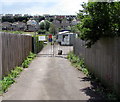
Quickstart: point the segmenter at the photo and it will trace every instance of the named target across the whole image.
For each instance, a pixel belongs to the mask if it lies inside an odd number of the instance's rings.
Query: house
[[[16,14],[13,16],[18,17],[22,17],[22,14]]]
[[[54,24],[56,28],[60,28],[65,29],[69,26],[71,25],[69,21],[65,19],[64,19],[60,22],[59,20],[55,19],[54,19],[52,23]]]
[[[0,30],[2,30],[2,23],[0,21]]]
[[[13,18],[14,17],[13,14],[5,14],[6,17]]]
[[[12,25],[12,30],[16,31],[20,30],[21,31],[25,31],[27,27],[25,23],[21,22],[14,22]]]
[[[3,22],[2,25],[2,30],[11,30],[12,26],[13,25],[9,22]]]
[[[77,19],[74,18],[71,23],[71,25],[77,25],[79,23]]]
[[[61,26],[60,25],[60,21],[59,21],[55,19],[51,22],[55,25],[56,28],[60,28]]]
[[[34,20],[28,20],[27,23],[27,31],[35,31],[39,30],[39,24]]]
[[[66,29],[67,27],[71,25],[69,21],[65,19],[63,19],[61,24],[61,28]]]

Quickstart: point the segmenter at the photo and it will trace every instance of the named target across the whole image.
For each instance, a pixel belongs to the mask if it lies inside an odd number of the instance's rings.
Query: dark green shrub
[[[95,42],[101,38],[106,37],[116,37],[120,36],[120,18],[119,20],[120,14],[120,2],[87,2],[89,3],[84,3],[82,4],[83,10],[79,10],[78,17],[80,19],[80,23],[77,26],[78,30],[79,28],[80,34],[79,32],[79,37],[86,42],[86,46],[88,47],[92,47],[90,46],[95,43]]]

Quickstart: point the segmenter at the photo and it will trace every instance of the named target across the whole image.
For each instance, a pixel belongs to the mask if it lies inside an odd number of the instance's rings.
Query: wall
[[[1,33],[2,41],[2,74],[3,76],[7,75],[10,71],[11,70],[17,66],[21,65],[21,64],[25,58],[29,55],[30,51],[32,51],[32,37],[30,36],[25,35],[15,34]]]
[[[120,38],[112,38],[114,39],[107,38],[103,38],[105,39],[101,39],[95,44],[90,48],[85,48],[85,42],[79,39],[75,39],[74,46],[74,53],[79,56],[83,58],[84,58],[86,64],[89,70],[95,74],[105,85],[111,88],[117,92],[119,95],[120,93],[120,73],[119,75],[120,71]]]

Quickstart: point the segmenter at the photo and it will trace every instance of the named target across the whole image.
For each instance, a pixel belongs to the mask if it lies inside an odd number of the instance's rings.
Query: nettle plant
[[[120,36],[120,2],[90,2],[88,3],[84,3],[82,4],[83,10],[79,10],[79,13],[77,15],[80,21],[80,22],[77,26],[78,30],[79,28],[80,34],[79,32],[79,37],[86,42],[86,46],[89,47],[93,44],[98,40],[103,37],[116,37]]]

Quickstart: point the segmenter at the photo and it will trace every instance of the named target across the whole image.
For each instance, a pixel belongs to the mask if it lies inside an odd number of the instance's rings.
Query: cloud
[[[87,2],[87,0],[80,0],[82,1],[78,0],[33,0],[35,1],[31,0],[22,0],[24,1],[18,0],[2,0],[2,2],[4,5],[4,9],[6,9],[6,12],[7,11],[9,11],[10,14],[10,12],[11,11],[11,13],[21,13],[25,14],[23,13],[34,14],[41,14],[39,15],[44,14],[62,14],[60,15],[65,14],[63,15],[68,14],[76,14],[76,12],[78,12],[81,8],[80,4],[83,2]],[[16,9],[17,5],[21,5],[21,11],[19,7],[17,10],[17,7]],[[23,9],[22,5],[23,3],[24,7]],[[36,3],[36,5],[32,5],[34,4]],[[7,9],[9,7],[9,10],[8,10]],[[28,4],[29,6],[29,7],[27,6]],[[14,6],[15,8],[15,9],[13,8]],[[26,4],[26,8],[25,6]],[[11,10],[10,9],[11,9],[13,10]]]
[[[22,2],[26,3],[35,2],[40,2],[44,3],[51,2],[57,2],[61,0],[33,0],[35,1],[31,0],[1,0],[1,2],[6,3],[18,3]]]

